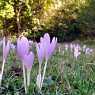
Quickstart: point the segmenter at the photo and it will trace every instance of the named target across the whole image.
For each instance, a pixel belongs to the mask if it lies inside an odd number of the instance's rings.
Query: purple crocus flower
[[[73,45],[71,42],[70,47],[71,52],[73,52],[74,47],[74,43]]]
[[[47,64],[47,62],[52,55],[56,46],[57,42],[57,38],[53,37],[52,41],[50,41],[50,37],[48,33],[45,33],[44,37],[41,37],[40,39],[40,43],[36,44],[37,53],[38,57],[39,65],[39,73],[37,77],[37,82],[36,82],[39,89],[41,90],[41,89],[43,82],[46,70]],[[41,64],[39,63],[43,63],[42,62],[45,57],[45,64],[43,72],[43,76],[41,76]]]
[[[11,49],[15,49],[17,47],[13,44],[11,44],[10,47]]]
[[[27,38],[23,36],[21,38],[20,36],[17,40],[17,55],[22,59],[24,55],[28,54],[29,52],[29,42]]]
[[[74,46],[74,58],[75,56],[76,60],[81,53],[80,50],[80,46],[78,44]]]
[[[66,52],[68,50],[69,46],[67,43],[64,45]]]
[[[36,47],[38,58],[39,63],[41,64],[44,58],[44,51],[43,47],[44,47],[43,43],[39,43],[37,44],[36,42]]]
[[[6,44],[6,40],[4,36],[3,41],[3,60],[6,60],[9,53],[11,42],[8,40]]]
[[[33,42],[34,41],[29,40],[29,45],[32,46]]]
[[[29,54],[29,42],[27,38],[23,36],[21,38],[20,36],[17,40],[17,53],[23,63],[28,70],[29,67],[29,70],[32,66],[34,59],[34,55],[31,51]]]
[[[83,45],[82,50],[83,48],[83,51],[84,53],[87,46],[85,45]]]
[[[32,51],[30,52],[29,53],[30,48],[28,39],[22,35],[22,36],[17,39],[17,54],[20,58],[20,60],[21,60],[23,64],[22,63],[23,67],[23,71],[24,83],[25,89],[25,93],[27,93],[27,87],[29,87],[30,83],[30,74],[33,62],[34,62],[34,55]],[[27,81],[26,78],[26,74],[25,70],[26,72],[25,68],[26,66],[27,72]],[[27,83],[26,84],[26,82],[27,82]]]
[[[25,64],[26,69],[30,69],[31,70],[33,62],[34,62],[34,56],[33,52],[31,52],[28,54],[23,56],[23,61],[22,59],[24,66]]]
[[[40,43],[36,44],[37,52],[39,62],[42,62],[43,58],[45,58],[47,60],[51,57],[53,53],[57,43],[57,38],[53,37],[52,41],[50,41],[50,37],[48,33],[46,33],[43,38],[41,36],[40,41]]]
[[[50,37],[48,33],[46,33],[43,38],[42,40],[43,40],[44,47],[45,57],[47,61],[52,55],[57,43],[57,38],[53,37],[52,41],[50,43]]]
[[[57,43],[57,38],[53,37],[50,47],[51,47],[51,55],[52,55]]]
[[[0,76],[0,87],[1,85],[2,77],[3,75],[4,67],[7,57],[9,53],[10,47],[11,42],[10,42],[8,39],[6,44],[6,38],[4,37],[2,41],[3,41],[3,62],[1,71]]]
[[[85,50],[85,54],[91,54],[93,51],[94,50],[90,48],[86,48]]]

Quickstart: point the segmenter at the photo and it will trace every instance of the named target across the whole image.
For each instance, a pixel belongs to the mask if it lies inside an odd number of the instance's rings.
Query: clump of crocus
[[[32,51],[29,51],[29,42],[27,38],[22,35],[22,36],[17,39],[17,54],[20,59],[22,63],[23,69],[23,73],[24,81],[25,93],[27,93],[27,87],[29,87],[30,83],[30,75],[32,67],[32,65],[34,61],[34,55]],[[27,81],[26,78],[26,74],[27,76]],[[26,73],[27,71],[27,75]]]
[[[39,89],[41,90],[43,83],[44,79],[47,66],[47,63],[50,58],[52,55],[56,46],[57,42],[57,38],[53,37],[52,41],[50,41],[50,37],[48,33],[46,33],[43,38],[42,36],[40,39],[40,43],[36,43],[37,55],[38,55],[39,67],[39,72],[37,78],[37,82],[36,82]],[[44,71],[43,69],[43,73],[42,75],[41,65],[43,61],[44,60],[45,60]]]
[[[5,36],[2,41],[3,47],[3,62],[0,75],[0,87],[1,85],[2,79],[4,70],[4,66],[6,62],[8,54],[9,54],[10,47],[11,43],[10,40],[6,39],[8,40],[6,40]]]

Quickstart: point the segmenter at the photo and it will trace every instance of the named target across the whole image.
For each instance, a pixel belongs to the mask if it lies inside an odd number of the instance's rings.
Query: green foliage
[[[9,19],[13,17],[14,15],[14,11],[13,6],[9,4],[6,2],[4,6],[3,5],[4,8],[0,11],[0,15],[2,18],[6,18],[5,17]]]
[[[95,11],[94,13],[95,5],[95,1],[93,0],[0,0],[0,30],[2,30],[2,29],[7,32],[14,33],[24,32],[28,32],[29,33],[28,37],[33,39],[33,37],[38,38],[45,32],[49,32],[52,35],[57,36],[59,41],[63,41],[68,39],[67,38],[72,40],[72,38],[76,39],[77,34],[76,30],[77,31],[83,34],[85,33],[92,32],[94,31],[95,27],[94,28],[95,22]],[[74,37],[71,37],[72,36]]]

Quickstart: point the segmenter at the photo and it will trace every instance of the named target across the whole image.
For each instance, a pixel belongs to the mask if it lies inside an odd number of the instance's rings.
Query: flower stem
[[[26,80],[25,68],[23,64],[23,72],[24,84],[25,92],[27,95],[27,91]]]
[[[39,63],[39,74],[41,74],[41,63]]]
[[[43,74],[42,78],[41,87],[42,88],[43,83],[44,79],[47,66],[47,61],[46,59],[45,64]]]
[[[41,90],[41,80],[42,82],[41,77],[41,63],[39,63],[39,74],[40,78],[39,82],[40,82],[39,86],[39,90]]]
[[[41,91],[41,80],[42,82],[41,78],[42,80],[41,75],[41,63],[39,63],[39,69],[36,82],[39,92]]]
[[[0,76],[0,87],[1,85],[2,79],[4,70],[5,60],[5,58],[3,61],[2,68]]]
[[[0,87],[1,85],[2,79],[4,70],[5,60],[5,58],[3,61],[2,68],[0,76]]]
[[[27,85],[29,88],[30,84],[30,78],[31,70],[27,69]]]

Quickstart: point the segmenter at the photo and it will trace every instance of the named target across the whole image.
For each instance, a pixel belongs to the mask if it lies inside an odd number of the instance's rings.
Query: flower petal
[[[43,63],[42,62],[44,58],[44,48],[43,43],[39,43],[38,45],[36,42],[36,47],[38,58],[39,63]]]
[[[31,52],[27,55],[24,55],[24,56],[22,60],[23,63],[27,69],[31,69],[34,61],[34,56],[33,52]]]
[[[3,39],[3,61],[5,58],[5,61],[9,53],[10,47],[11,42],[8,40],[6,45],[5,40],[5,36]]]
[[[24,58],[22,57],[26,54],[28,54],[29,50],[29,42],[27,38],[23,36],[20,38],[20,36],[17,40],[17,53],[19,57]]]

